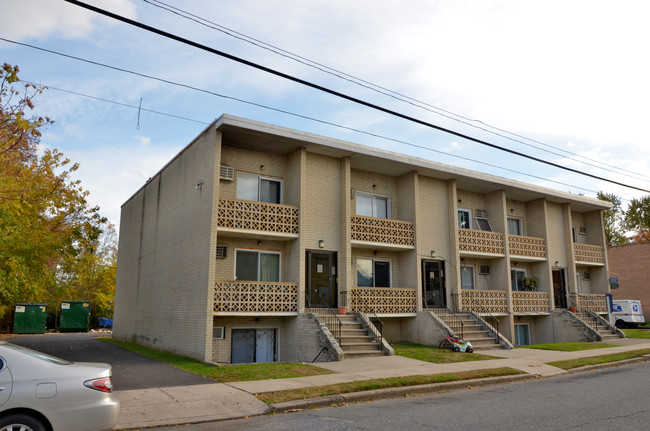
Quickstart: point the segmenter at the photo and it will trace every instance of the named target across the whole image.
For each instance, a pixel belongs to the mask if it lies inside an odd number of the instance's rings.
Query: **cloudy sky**
[[[264,1],[136,0],[85,0],[91,4],[213,48],[417,118],[536,157],[646,190],[650,189],[650,147],[646,126],[650,117],[650,63],[648,55],[650,3],[645,0],[616,2],[594,1],[433,0],[404,2],[383,0],[268,0]],[[227,113],[381,148],[592,197],[600,189],[628,199],[648,194],[517,157],[363,107],[119,22],[60,0],[0,0],[0,39],[0,60],[21,67],[20,78],[50,87],[36,102],[38,111],[57,121],[44,134],[42,145],[59,149],[81,166],[77,176],[106,217],[119,226],[120,205],[216,117]],[[380,85],[382,94],[367,87]]]

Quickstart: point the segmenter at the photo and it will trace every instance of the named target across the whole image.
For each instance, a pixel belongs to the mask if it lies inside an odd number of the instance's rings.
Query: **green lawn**
[[[631,338],[650,339],[650,327],[646,326],[639,326],[641,327],[627,329],[623,329],[621,330],[625,333],[626,337]]]
[[[234,365],[208,365],[190,358],[152,349],[135,344],[114,340],[110,338],[99,338],[99,340],[110,343],[133,352],[168,364],[183,370],[211,378],[221,382],[245,381],[299,377],[326,374],[331,374],[328,370],[304,364],[281,362]]]
[[[440,364],[483,360],[496,359],[495,357],[474,353],[454,352],[449,349],[440,349],[436,346],[428,346],[417,344],[394,344],[391,346],[395,349],[395,354],[401,356],[423,361]]]
[[[526,348],[546,350],[562,351],[569,352],[595,349],[615,347],[621,347],[616,345],[603,343],[587,342],[568,342],[564,343],[556,343],[542,344],[522,346],[518,346],[518,348]]]

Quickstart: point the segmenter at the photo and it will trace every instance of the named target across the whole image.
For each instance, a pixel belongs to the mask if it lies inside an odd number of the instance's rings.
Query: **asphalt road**
[[[650,430],[650,405],[647,400],[650,395],[650,363],[639,364],[560,376],[546,379],[437,394],[364,403],[284,414],[260,416],[246,419],[182,426],[183,431],[228,431],[251,430],[278,431],[308,430],[331,431],[388,431],[403,430],[414,431],[447,430],[533,430],[545,431],[564,430],[581,431]],[[173,431],[179,427],[160,427],[157,431]]]
[[[51,333],[53,334],[19,336],[8,339],[6,341],[34,349],[69,361],[80,362],[101,362],[110,364],[112,368],[114,387],[114,391],[137,389],[146,389],[162,387],[193,385],[215,383],[212,379],[184,371],[152,359],[144,357],[106,342],[96,340],[100,333]]]

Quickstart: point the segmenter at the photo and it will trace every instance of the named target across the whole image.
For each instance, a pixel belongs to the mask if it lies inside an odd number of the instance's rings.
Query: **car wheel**
[[[468,353],[473,353],[473,349],[470,347],[471,348],[467,348],[466,351]]]
[[[454,346],[453,351],[455,352],[459,352],[460,350],[461,349],[457,346]]]
[[[624,321],[619,319],[615,322],[615,326],[618,328],[625,328],[625,326],[626,326]]]
[[[22,414],[11,414],[4,417],[0,418],[0,431],[46,431],[45,426],[37,419],[33,417]]]

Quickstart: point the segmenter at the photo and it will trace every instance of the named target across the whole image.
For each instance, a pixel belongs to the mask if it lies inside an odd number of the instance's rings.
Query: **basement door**
[[[325,251],[311,251],[307,250],[307,284],[306,307],[312,308],[328,306],[333,308],[337,307],[337,294],[336,271],[337,253]]]
[[[446,293],[444,271],[444,261],[432,260],[422,260],[422,273],[423,299],[425,304],[425,308],[446,307]]]
[[[262,328],[258,329],[232,329],[231,363],[250,363],[273,362],[277,361],[276,333],[276,329]]]

